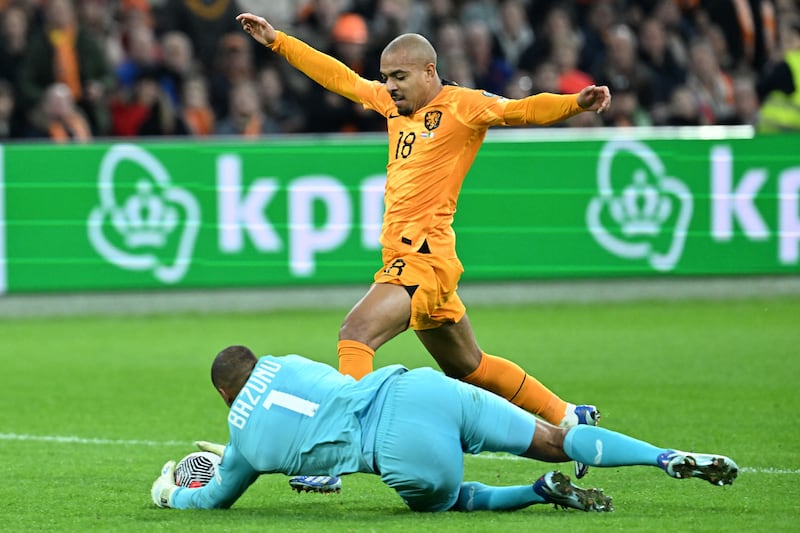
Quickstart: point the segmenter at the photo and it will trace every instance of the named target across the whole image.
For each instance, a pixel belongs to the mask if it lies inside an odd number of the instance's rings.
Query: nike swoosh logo
[[[387,117],[390,119],[399,118],[400,115],[391,114]]]
[[[603,450],[603,443],[601,440],[597,439],[595,443],[595,445],[597,453],[594,459],[594,463],[595,465],[599,465],[600,464],[602,460]]]

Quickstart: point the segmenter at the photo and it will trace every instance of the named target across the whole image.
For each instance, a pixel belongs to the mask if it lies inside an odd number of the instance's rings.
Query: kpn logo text
[[[242,253],[249,245],[258,253],[287,253],[290,274],[299,278],[312,276],[315,272],[317,254],[339,248],[357,227],[361,246],[366,249],[378,249],[383,207],[384,174],[369,176],[362,180],[358,189],[359,223],[354,225],[354,201],[344,184],[334,177],[322,175],[299,176],[283,186],[276,177],[258,177],[245,185],[242,174],[242,159],[239,155],[223,154],[216,158],[216,231],[218,251],[225,255]],[[190,191],[174,184],[168,171],[156,157],[138,145],[120,144],[111,148],[103,158],[98,175],[99,204],[91,212],[88,219],[88,232],[91,243],[101,256],[121,269],[149,271],[161,282],[171,284],[182,280],[191,265],[202,218],[200,201]],[[268,214],[273,203],[286,205],[286,218],[279,221],[271,220]]]
[[[697,175],[709,177],[709,221],[696,221],[696,207],[701,198],[691,190],[686,179],[672,174],[657,153],[644,143],[633,140],[616,140],[605,144],[599,155],[596,172],[597,192],[588,205],[586,213],[587,227],[597,242],[612,254],[630,261],[646,261],[655,271],[672,271],[680,262],[691,226],[702,228],[707,222],[711,238],[718,243],[733,240],[737,226],[746,240],[765,241],[777,235],[776,258],[781,265],[792,265],[800,263],[800,166],[779,170],[776,177],[778,193],[775,208],[768,211],[777,214],[770,224],[765,213],[759,209],[756,201],[767,196],[763,190],[769,178],[769,170],[757,166],[734,173],[734,155],[730,146],[721,144],[711,146],[707,162],[692,169],[697,184]]]

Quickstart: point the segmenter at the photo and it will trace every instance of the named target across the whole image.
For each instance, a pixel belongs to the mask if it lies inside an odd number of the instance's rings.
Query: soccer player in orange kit
[[[320,85],[386,117],[389,141],[385,207],[381,237],[383,264],[367,294],[351,309],[340,328],[338,345],[339,371],[359,379],[373,370],[374,350],[410,327],[446,375],[487,389],[553,424],[569,427],[579,424],[596,425],[599,412],[591,405],[575,405],[564,401],[513,362],[484,352],[478,345],[465,308],[456,291],[463,268],[457,256],[452,224],[461,185],[491,125],[551,124],[586,111],[603,112],[609,108],[611,97],[607,87],[590,85],[577,94],[563,95],[543,93],[517,100],[459,86],[440,79],[436,69],[436,51],[421,34],[402,34],[389,43],[380,56],[381,81],[365,80],[341,62],[272,27],[265,19],[246,12],[237,17],[246,32]]]

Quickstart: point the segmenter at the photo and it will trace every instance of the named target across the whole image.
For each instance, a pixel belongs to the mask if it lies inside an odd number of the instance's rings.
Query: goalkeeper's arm
[[[211,452],[223,456],[223,461],[219,466],[216,474],[206,486],[195,488],[179,487],[175,485],[175,461],[168,461],[162,469],[161,474],[155,481],[151,489],[151,497],[156,506],[180,509],[206,509],[229,508],[259,476],[259,472],[255,471],[245,459],[233,447],[200,441],[195,444],[202,450]]]

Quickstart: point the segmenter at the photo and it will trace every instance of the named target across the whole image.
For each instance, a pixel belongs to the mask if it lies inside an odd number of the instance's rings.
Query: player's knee
[[[550,462],[558,462],[563,460],[566,456],[563,447],[566,434],[568,430],[563,428],[539,421],[537,424],[531,448],[528,451],[525,455],[533,458]]]
[[[370,338],[369,323],[361,318],[358,314],[352,313],[346,317],[339,328],[338,337],[339,340],[350,340],[360,342],[365,344],[369,344],[371,340]]]
[[[424,480],[420,480],[416,482],[417,487],[412,491],[398,491],[406,504],[412,511],[419,512],[440,512],[449,510],[456,504],[458,497],[459,485],[451,487],[433,483]]]

